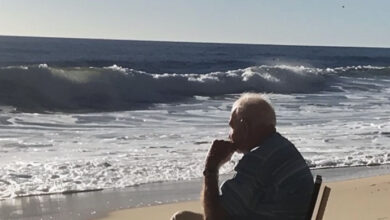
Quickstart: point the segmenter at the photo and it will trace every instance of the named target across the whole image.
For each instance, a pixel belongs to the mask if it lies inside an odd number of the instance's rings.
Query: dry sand
[[[332,189],[330,195],[325,212],[324,219],[335,220],[380,220],[390,220],[390,175],[382,176],[337,182],[327,183],[327,185]]]
[[[323,186],[326,185],[331,188],[331,191],[323,219],[334,220],[390,220],[390,175],[386,175],[384,176],[380,176],[335,182],[323,183]],[[200,212],[201,208],[199,201],[192,201],[190,202],[184,202],[146,207],[123,210],[110,213],[107,217],[100,219],[103,220],[116,220],[123,219],[136,220],[140,219],[153,220],[159,220],[170,219],[172,214],[179,210],[186,210]]]

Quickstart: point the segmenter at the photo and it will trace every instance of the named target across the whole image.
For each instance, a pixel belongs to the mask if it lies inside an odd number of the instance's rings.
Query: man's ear
[[[249,128],[249,124],[247,120],[243,118],[240,121],[242,129],[242,131],[244,139],[247,139],[248,138],[250,129]]]

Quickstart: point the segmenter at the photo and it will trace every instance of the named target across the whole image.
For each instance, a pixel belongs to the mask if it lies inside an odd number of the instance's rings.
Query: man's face
[[[229,122],[229,126],[231,127],[229,135],[229,138],[237,148],[237,149],[239,152],[243,152],[243,149],[245,149],[245,144],[244,142],[246,138],[246,132],[243,125],[243,121],[242,123],[236,113],[235,108],[232,112]]]

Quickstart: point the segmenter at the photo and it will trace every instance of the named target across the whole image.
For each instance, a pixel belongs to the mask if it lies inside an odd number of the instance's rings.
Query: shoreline
[[[87,219],[97,219],[102,218],[115,211],[126,209],[130,209],[160,205],[176,204],[181,202],[198,201],[200,196],[201,184],[202,178],[192,180],[144,184],[139,186],[117,189],[110,189],[99,191],[94,191],[86,193],[60,194],[21,197],[12,199],[8,199],[0,201],[0,219],[29,219],[33,220],[46,219]],[[330,182],[342,181],[386,175],[390,175],[390,164],[376,166],[350,167],[319,169],[312,170],[313,176],[318,175],[322,175],[325,183]],[[221,175],[220,182],[228,178],[232,175]]]
[[[45,196],[67,195],[85,193],[101,191],[113,191],[122,190],[126,191],[127,188],[141,187],[150,185],[170,183],[183,182],[189,182],[200,181],[201,177],[188,180],[181,180],[163,181],[153,182],[124,187],[125,188],[98,188],[94,189],[76,190],[69,190],[61,192],[53,192],[37,194],[23,195],[11,198],[0,199],[0,203],[6,201],[28,197]],[[310,168],[313,174],[317,173],[317,171],[321,173],[321,170],[326,170],[349,169],[356,169],[363,168],[361,169],[380,167],[384,167],[388,166],[390,170],[390,163],[383,163],[385,164],[362,165],[348,166],[332,167]],[[233,174],[221,174],[220,176],[222,180],[229,177]],[[331,176],[332,179],[337,178],[337,176]],[[346,175],[353,178],[353,175]],[[341,180],[346,178],[341,176]],[[365,176],[359,176],[360,178]]]

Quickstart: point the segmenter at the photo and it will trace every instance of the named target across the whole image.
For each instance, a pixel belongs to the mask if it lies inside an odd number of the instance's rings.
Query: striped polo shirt
[[[220,202],[232,220],[245,219],[250,220],[254,219],[265,220],[300,220],[305,219],[314,185],[313,178],[309,168],[302,156],[291,142],[278,133],[274,133],[259,146],[244,155],[235,168],[236,173],[234,177],[224,182],[221,187]]]

